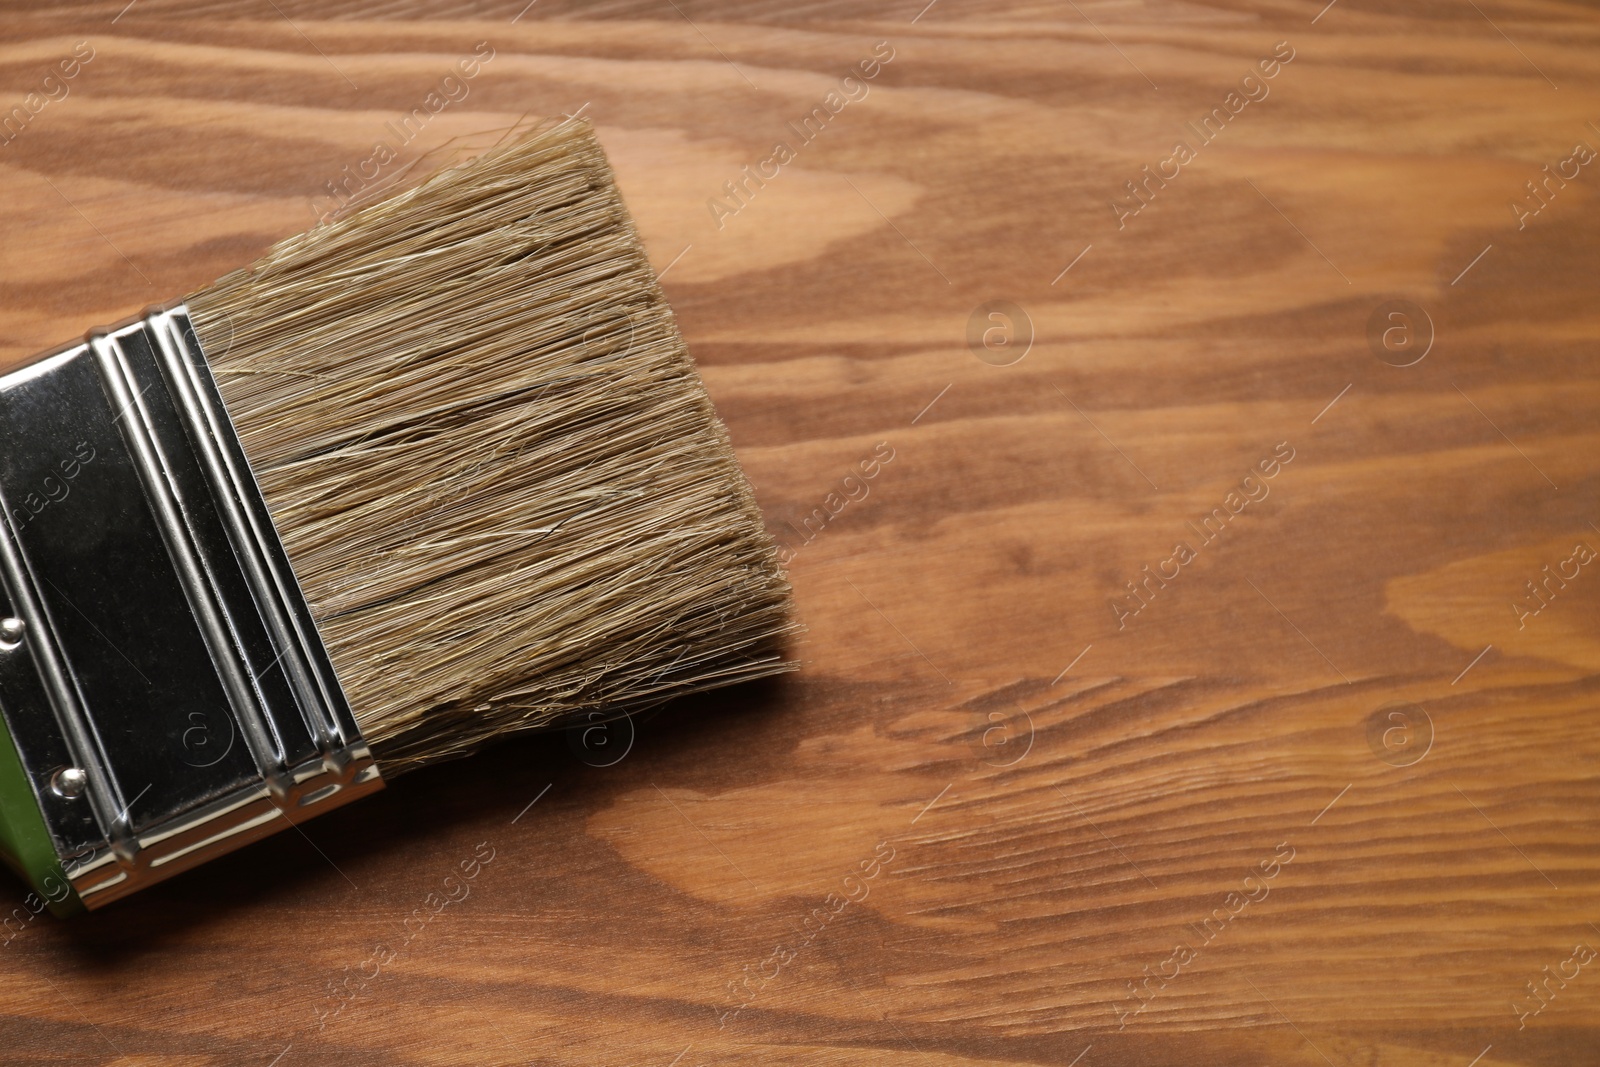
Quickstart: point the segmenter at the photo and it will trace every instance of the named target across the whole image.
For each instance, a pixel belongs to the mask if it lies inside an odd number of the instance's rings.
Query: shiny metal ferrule
[[[378,769],[349,709],[184,307],[176,303],[0,376],[0,708],[65,878],[90,909],[382,787]]]

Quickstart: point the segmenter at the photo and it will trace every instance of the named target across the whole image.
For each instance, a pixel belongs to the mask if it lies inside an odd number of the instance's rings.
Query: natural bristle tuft
[[[789,591],[752,496],[692,364],[586,121],[537,131],[355,214],[278,244],[259,262],[188,298],[193,322],[352,708],[386,773],[469,752],[497,734],[551,724],[591,709],[614,712],[785,670]]]

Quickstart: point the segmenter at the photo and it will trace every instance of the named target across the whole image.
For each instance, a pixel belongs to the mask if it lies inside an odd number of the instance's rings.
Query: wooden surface
[[[1597,478],[1597,167],[1574,162],[1574,146],[1600,147],[1600,23],[1591,7],[1548,0],[1193,2],[742,4],[713,0],[465,5],[424,20],[406,4],[116,2],[36,12],[17,4],[0,30],[0,103],[9,110],[83,39],[95,55],[1,152],[0,357],[10,361],[207,281],[311,223],[326,186],[486,40],[495,54],[389,170],[456,136],[587,105],[775,533],[791,548],[807,668],[793,679],[672,708],[602,746],[538,739],[399,781],[384,794],[81,921],[14,921],[0,956],[0,1059],[7,1063],[698,1065],[702,1064],[1491,1065],[1591,1063],[1600,1035],[1600,782],[1600,657]],[[805,143],[791,129],[883,40],[894,56]],[[782,140],[794,156],[735,211],[707,203]],[[1170,159],[1180,138],[1193,154],[1135,216],[1124,182]],[[1548,166],[1577,174],[1534,201],[1524,186]],[[1277,49],[1294,55],[1269,81],[1239,83]],[[1220,106],[1226,125],[1209,145],[1188,128]],[[1144,566],[1177,575],[1131,599]]]

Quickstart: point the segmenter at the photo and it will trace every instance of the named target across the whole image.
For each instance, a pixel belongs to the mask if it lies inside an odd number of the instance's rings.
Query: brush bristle
[[[539,130],[343,219],[278,244],[259,262],[188,298],[191,317],[353,711],[387,774],[471,751],[493,737],[597,710],[614,713],[788,669],[789,591],[757,507],[678,332],[591,130],[581,120]]]

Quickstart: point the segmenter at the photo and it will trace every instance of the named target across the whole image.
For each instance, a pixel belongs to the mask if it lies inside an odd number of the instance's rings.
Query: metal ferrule
[[[86,907],[95,907],[381,787],[378,770],[351,714],[183,306],[176,304],[0,375],[0,710],[65,878]]]

